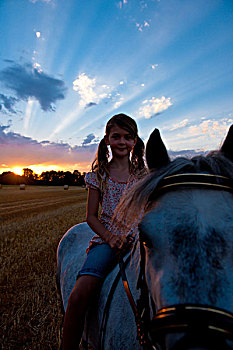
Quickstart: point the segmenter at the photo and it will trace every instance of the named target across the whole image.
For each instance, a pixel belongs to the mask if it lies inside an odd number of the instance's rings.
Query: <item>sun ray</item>
[[[52,132],[49,136],[49,139],[53,139],[55,135],[56,135],[67,127],[73,122],[81,118],[84,112],[85,111],[81,108],[80,107],[78,103],[74,109],[73,111],[69,113],[67,117],[61,121],[61,122]]]
[[[32,114],[32,110],[34,106],[34,100],[30,98],[29,98],[26,106],[24,122],[24,130],[27,131],[29,126],[30,121]]]

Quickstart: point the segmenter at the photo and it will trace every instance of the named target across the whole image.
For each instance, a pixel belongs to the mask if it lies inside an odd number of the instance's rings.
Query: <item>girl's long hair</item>
[[[134,139],[137,138],[130,160],[129,168],[130,170],[130,174],[142,177],[146,172],[145,162],[143,157],[145,148],[144,143],[138,135],[138,130],[136,122],[130,117],[124,114],[117,114],[110,119],[107,123],[105,131],[105,136],[100,142],[98,148],[96,157],[92,164],[92,171],[95,171],[97,175],[97,181],[99,182],[101,193],[104,191],[107,182],[106,181],[109,176],[109,158],[110,154],[107,146],[105,140],[109,135],[112,127],[117,126],[127,131]]]

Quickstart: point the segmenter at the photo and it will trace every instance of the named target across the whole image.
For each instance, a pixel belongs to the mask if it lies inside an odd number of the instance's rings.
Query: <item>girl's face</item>
[[[110,146],[113,156],[118,157],[122,157],[129,156],[129,155],[136,143],[137,138],[133,138],[131,134],[127,131],[121,128],[116,125],[111,128],[108,138],[106,135],[105,140],[106,144]]]

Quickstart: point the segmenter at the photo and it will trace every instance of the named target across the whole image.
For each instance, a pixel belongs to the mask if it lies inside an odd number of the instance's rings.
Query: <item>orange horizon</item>
[[[52,165],[47,165],[37,164],[39,165],[33,164],[35,165],[31,165],[23,166],[17,165],[10,167],[5,166],[7,167],[0,168],[0,175],[4,172],[10,171],[17,175],[23,175],[23,169],[26,168],[32,169],[34,173],[38,175],[46,171],[53,171],[51,170],[58,171],[68,171],[72,172],[76,170],[80,171],[81,173],[90,171],[90,166],[87,167],[86,165],[83,166],[79,165],[79,167],[72,166]]]

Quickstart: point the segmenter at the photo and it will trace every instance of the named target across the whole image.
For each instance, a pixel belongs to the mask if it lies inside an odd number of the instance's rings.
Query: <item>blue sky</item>
[[[196,151],[217,149],[221,143],[233,120],[233,0],[224,0],[85,0],[1,0],[0,7],[0,172],[11,169],[17,171],[24,167],[29,167],[39,174],[44,170],[73,170],[88,171],[94,157],[99,140],[103,137],[106,122],[112,115],[123,112],[135,118],[138,124],[140,136],[146,141],[150,133],[155,127],[159,128],[168,149],[178,153],[188,149],[190,154]]]

